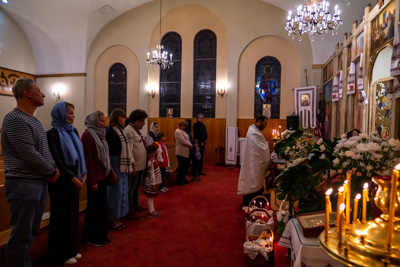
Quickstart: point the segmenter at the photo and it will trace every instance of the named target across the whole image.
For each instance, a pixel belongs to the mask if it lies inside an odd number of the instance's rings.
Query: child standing
[[[154,143],[147,147],[148,160],[147,165],[147,172],[145,180],[145,186],[144,193],[146,194],[147,198],[148,217],[153,218],[157,218],[161,216],[161,213],[156,211],[154,208],[154,203],[153,198],[157,196],[157,188],[161,181],[161,173],[156,159],[158,152],[159,144]]]
[[[201,156],[199,144],[199,140],[195,138],[194,140],[193,138],[193,143],[194,145],[191,151],[192,163],[192,172],[195,181],[201,181],[201,179],[199,176],[199,163],[201,159]]]
[[[168,149],[165,143],[166,139],[165,134],[162,132],[158,132],[157,135],[157,140],[159,141],[155,142],[159,145],[157,159],[158,163],[161,173],[161,183],[159,187],[159,192],[165,193],[169,191],[169,189],[164,185],[164,181],[166,169],[170,167],[170,163],[168,153]]]

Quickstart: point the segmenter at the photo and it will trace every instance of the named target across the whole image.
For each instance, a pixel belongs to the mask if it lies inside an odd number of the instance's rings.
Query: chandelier
[[[147,53],[147,57],[146,61],[147,65],[153,67],[157,68],[162,69],[170,68],[174,63],[172,60],[172,54],[170,54],[166,51],[164,50],[164,46],[160,44],[160,45],[157,45],[155,51],[154,49],[150,58],[150,52]],[[160,21],[159,34],[160,42],[161,44],[161,9],[162,11],[161,5],[161,1],[163,0],[160,0]]]
[[[318,0],[311,0],[304,6],[300,5],[297,9],[297,14],[293,18],[291,10],[288,13],[287,20],[285,28],[288,32],[288,35],[293,37],[293,40],[295,35],[298,35],[300,41],[303,34],[307,33],[311,36],[312,42],[314,39],[314,35],[318,34],[321,35],[328,32],[328,30],[332,31],[332,35],[336,32],[338,27],[342,24],[342,20],[340,16],[341,12],[336,4],[333,16],[329,11],[329,2],[325,1],[321,2]]]

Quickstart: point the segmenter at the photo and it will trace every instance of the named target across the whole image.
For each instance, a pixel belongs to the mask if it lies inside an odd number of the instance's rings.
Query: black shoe
[[[201,181],[201,178],[199,177],[194,178],[195,181]]]
[[[189,181],[185,181],[187,180],[183,181],[184,184],[189,184]]]
[[[205,173],[201,172],[198,174],[203,175],[208,175]]]
[[[180,181],[176,183],[178,184],[176,185],[183,186],[187,184],[188,183],[186,183],[182,181],[183,182]]]
[[[104,244],[109,244],[110,243],[110,239],[106,238],[104,242]]]

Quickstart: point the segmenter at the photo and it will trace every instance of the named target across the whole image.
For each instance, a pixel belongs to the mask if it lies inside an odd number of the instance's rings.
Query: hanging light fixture
[[[161,1],[163,0],[160,0],[160,25],[159,32],[160,44],[156,46],[156,48],[152,53],[151,58],[150,56],[150,52],[147,53],[147,57],[146,62],[149,66],[157,68],[162,69],[170,68],[174,63],[172,60],[172,54],[170,54],[166,51],[164,49],[163,45],[161,45],[161,14],[162,6]]]
[[[291,10],[288,13],[287,20],[285,29],[288,31],[288,35],[293,37],[293,40],[295,35],[298,35],[300,41],[303,34],[307,33],[311,36],[312,42],[314,39],[314,35],[318,34],[321,35],[328,32],[328,30],[332,31],[332,35],[337,31],[338,27],[342,24],[342,20],[340,16],[341,12],[336,4],[333,16],[329,11],[329,2],[325,1],[322,2],[318,0],[309,0],[305,6],[299,5],[297,9],[297,14],[293,18]]]

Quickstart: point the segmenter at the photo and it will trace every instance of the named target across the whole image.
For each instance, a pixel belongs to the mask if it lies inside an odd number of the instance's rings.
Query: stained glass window
[[[126,113],[127,85],[127,73],[126,68],[122,63],[117,63],[112,65],[109,71],[109,77],[108,100],[108,114],[109,116],[113,109],[118,108],[124,110]]]
[[[214,118],[215,116],[216,79],[216,62],[217,40],[215,33],[209,30],[202,30],[196,34],[194,41],[194,65],[193,88],[193,117],[195,117],[201,113],[207,118]]]
[[[274,57],[266,56],[258,61],[256,65],[255,77],[254,106],[254,117],[256,118],[259,116],[263,115],[270,119],[280,119],[280,103],[281,81],[281,65],[279,61]]]
[[[164,51],[165,50],[173,55],[173,59],[174,65],[171,67],[164,70],[160,70],[160,106],[159,117],[180,117],[181,89],[181,58],[182,42],[181,38],[179,34],[175,32],[168,32],[162,39],[161,43],[164,47]]]

